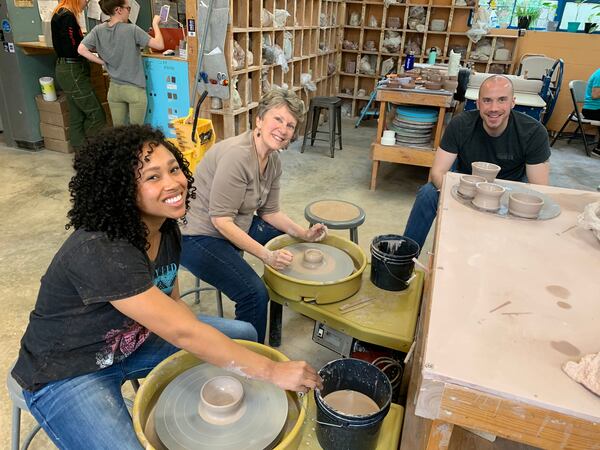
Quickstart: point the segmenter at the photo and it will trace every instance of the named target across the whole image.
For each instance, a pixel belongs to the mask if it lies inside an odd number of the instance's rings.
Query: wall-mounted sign
[[[196,24],[195,19],[188,19],[187,22],[187,28],[188,36],[192,37],[196,36]]]
[[[33,7],[33,0],[14,0],[14,3],[16,7],[26,8],[27,7]]]

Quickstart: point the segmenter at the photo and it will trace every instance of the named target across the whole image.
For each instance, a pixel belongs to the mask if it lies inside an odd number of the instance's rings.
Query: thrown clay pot
[[[416,85],[415,81],[413,80],[410,81],[401,83],[400,86],[401,88],[406,89],[414,89]]]
[[[429,90],[439,90],[443,87],[441,82],[429,81],[426,82],[425,83],[425,88]]]
[[[458,81],[454,80],[445,80],[443,83],[442,88],[450,92],[455,92],[458,86]]]
[[[544,204],[544,200],[540,197],[536,195],[523,193],[511,193],[509,196],[508,206],[510,214],[520,217],[533,219],[538,217],[540,211]]]
[[[475,197],[476,193],[476,183],[484,183],[486,182],[485,178],[479,176],[469,175],[463,175],[460,179],[459,187],[458,188],[458,192],[465,198],[471,199]]]
[[[492,163],[484,162],[474,162],[471,164],[472,168],[472,174],[477,176],[481,176],[485,178],[489,183],[493,183],[497,175],[501,170],[500,166]]]
[[[324,253],[320,250],[312,248],[310,248],[304,251],[302,265],[307,268],[311,269],[315,269],[323,264],[324,257]]]
[[[244,390],[240,381],[232,376],[217,376],[207,381],[202,387],[200,393],[200,400],[198,408],[198,412],[201,417],[208,422],[215,425],[225,425],[230,424],[238,420],[245,413],[245,408],[243,403],[244,395]]]
[[[505,188],[497,184],[485,182],[476,183],[476,193],[475,197],[472,201],[473,205],[481,209],[489,211],[497,211],[500,207],[500,200],[505,191]]]

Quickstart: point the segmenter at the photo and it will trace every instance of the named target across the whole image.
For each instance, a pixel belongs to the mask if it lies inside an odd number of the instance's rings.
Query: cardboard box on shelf
[[[52,125],[63,127],[67,127],[69,122],[68,117],[68,112],[62,113],[56,113],[45,111],[39,111],[40,118],[40,122]]]
[[[59,140],[45,137],[44,140],[44,145],[46,149],[60,152],[65,153],[72,153],[73,149],[68,141]]]
[[[46,123],[42,122],[40,125],[41,135],[45,138],[50,138],[54,140],[69,141],[68,132],[68,127],[59,126]]]

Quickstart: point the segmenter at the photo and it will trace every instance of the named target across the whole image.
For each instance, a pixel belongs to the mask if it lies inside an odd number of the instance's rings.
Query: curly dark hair
[[[106,129],[89,140],[75,156],[74,161],[75,174],[69,183],[72,207],[68,214],[69,222],[65,228],[84,229],[88,231],[104,231],[110,239],[125,239],[137,248],[144,251],[149,247],[147,240],[148,230],[141,217],[137,202],[137,189],[143,146],[148,143],[151,152],[157,145],[163,145],[173,154],[187,180],[186,212],[189,207],[190,198],[195,198],[194,180],[188,162],[175,146],[166,140],[163,133],[147,125],[132,125]],[[166,219],[171,223],[176,226],[175,219]]]

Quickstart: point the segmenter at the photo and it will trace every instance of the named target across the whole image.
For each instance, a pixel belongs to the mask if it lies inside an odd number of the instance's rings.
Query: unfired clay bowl
[[[497,175],[501,169],[498,165],[492,163],[484,162],[472,162],[472,175],[481,176],[485,178],[489,183],[493,183]]]
[[[303,258],[302,265],[307,268],[314,269],[322,265],[325,257],[323,251],[316,249],[312,248],[304,251]]]
[[[475,197],[472,201],[473,205],[481,209],[489,211],[497,211],[500,207],[500,200],[505,191],[505,188],[497,184],[485,182],[480,182],[476,184],[476,193]]]
[[[245,409],[243,404],[244,394],[243,386],[239,380],[231,376],[217,376],[207,381],[201,389],[198,410],[200,416],[209,423],[217,425],[224,425],[232,423],[238,420],[244,412]]]
[[[471,175],[461,175],[458,191],[463,197],[470,199],[474,198],[476,194],[476,184],[481,182],[482,183],[486,182],[485,178],[479,176]]]
[[[540,197],[536,195],[523,193],[511,193],[509,196],[508,206],[510,214],[520,217],[533,219],[538,217],[540,211],[544,204],[544,200]]]
[[[410,81],[401,83],[400,86],[401,88],[406,89],[413,89],[416,87],[416,83],[413,80]]]
[[[431,90],[439,90],[443,87],[441,82],[429,81],[426,82],[425,83],[425,88]]]

